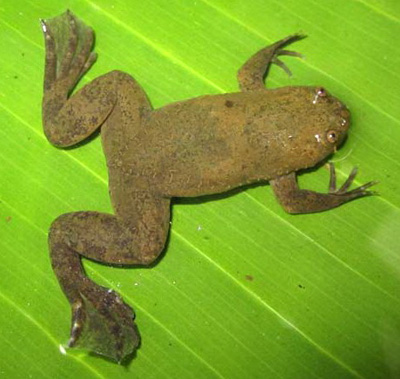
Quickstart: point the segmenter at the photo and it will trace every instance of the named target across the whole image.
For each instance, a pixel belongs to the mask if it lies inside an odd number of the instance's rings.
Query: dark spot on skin
[[[11,218],[13,217],[10,216],[6,217],[5,221],[6,219],[6,222],[9,222],[13,219]]]
[[[234,103],[232,101],[228,100],[226,101],[225,102],[225,106],[229,108],[233,107]]]
[[[14,79],[18,79],[18,76],[16,75],[15,74]]]
[[[117,352],[121,352],[123,351],[124,343],[120,340],[118,340],[115,345],[115,347]],[[119,358],[121,354],[118,354]]]
[[[114,324],[116,325],[111,326],[110,330],[112,334],[117,336],[121,334],[121,329],[118,325]]]
[[[245,279],[249,281],[253,281],[254,279],[255,278],[251,275],[245,275]]]
[[[303,284],[298,284],[298,287],[302,289],[305,289],[305,286],[301,285]]]

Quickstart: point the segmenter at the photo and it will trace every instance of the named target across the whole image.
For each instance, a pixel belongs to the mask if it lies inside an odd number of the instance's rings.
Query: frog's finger
[[[303,59],[304,59],[304,55],[300,53],[294,51],[288,50],[278,50],[276,54],[277,55],[284,55],[297,57]]]
[[[331,162],[329,162],[330,175],[329,188],[329,193],[335,193],[336,191],[336,173],[334,164]]]
[[[293,34],[286,37],[273,44],[273,45],[276,49],[276,50],[280,49],[280,47],[287,45],[288,45],[294,42],[305,38],[306,36],[305,34],[297,33],[298,34]]]
[[[292,73],[285,63],[283,62],[278,58],[277,57],[282,55],[291,56],[302,58],[304,58],[304,56],[303,55],[299,53],[294,51],[284,50],[279,49],[275,52],[275,56],[272,58],[271,62],[278,65],[281,68],[289,75],[287,76],[292,76]]]
[[[54,38],[52,34],[48,25],[45,20],[41,19],[40,21],[42,29],[45,39],[45,64],[44,87],[45,90],[51,89],[50,88],[56,79],[57,57],[55,51],[55,43]]]
[[[347,193],[347,190],[351,185],[354,180],[355,176],[357,175],[358,169],[357,167],[354,167],[352,171],[349,176],[345,182],[340,188],[337,192],[337,194]]]
[[[285,63],[277,58],[278,57],[275,57],[270,61],[275,64],[284,70],[288,75],[288,76],[292,76],[292,73]]]
[[[359,195],[357,196],[361,196],[374,195],[378,193],[375,191],[366,191],[366,189],[370,188],[370,187],[379,183],[378,181],[371,181],[355,189],[345,193],[345,195],[350,195],[358,193]]]

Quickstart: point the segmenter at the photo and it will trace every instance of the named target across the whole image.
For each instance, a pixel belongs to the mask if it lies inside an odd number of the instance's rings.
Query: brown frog
[[[97,285],[86,276],[81,265],[81,256],[112,265],[149,265],[157,259],[164,248],[170,226],[170,205],[172,197],[190,197],[218,193],[251,183],[269,181],[278,200],[288,213],[304,213],[324,211],[373,192],[365,190],[376,182],[371,182],[352,190],[348,190],[356,174],[355,168],[344,184],[337,190],[334,166],[330,165],[329,193],[321,193],[299,189],[296,180],[296,171],[315,166],[334,152],[344,139],[349,127],[349,112],[345,106],[321,87],[286,87],[270,90],[265,89],[263,78],[272,62],[288,70],[278,56],[283,55],[301,56],[295,52],[284,50],[284,46],[303,37],[299,35],[290,36],[259,51],[244,64],[237,74],[241,92],[204,96],[176,103],[154,110],[140,85],[128,74],[116,70],[97,78],[72,95],[72,90],[97,58],[93,48],[93,30],[68,11],[62,15],[42,22],[46,49],[43,106],[43,122],[45,135],[54,146],[63,147],[74,145],[84,140],[101,127],[101,137],[109,174],[109,188],[114,214],[85,211],[61,215],[53,222],[48,236],[52,265],[62,288],[72,307],[72,322],[69,346],[83,348],[119,361],[135,351],[140,341],[132,309],[113,291]]]

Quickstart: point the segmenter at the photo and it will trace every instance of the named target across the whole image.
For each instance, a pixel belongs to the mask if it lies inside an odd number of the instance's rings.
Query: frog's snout
[[[334,120],[335,125],[332,125],[332,130],[329,131],[327,135],[327,140],[332,144],[338,147],[342,144],[346,137],[348,130],[350,126],[350,112],[345,105],[338,101],[337,104],[335,122]]]

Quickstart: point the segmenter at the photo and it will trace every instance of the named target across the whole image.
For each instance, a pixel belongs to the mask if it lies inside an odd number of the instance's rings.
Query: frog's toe
[[[94,33],[92,29],[88,29],[85,34],[86,34],[82,46],[73,63],[72,70],[77,77],[82,77],[87,70],[93,65],[97,58],[97,54],[91,51],[93,46],[94,40]]]
[[[126,357],[130,355],[137,349],[140,339],[136,325],[134,323],[134,314],[131,308],[123,302],[119,295],[114,291],[103,288],[96,285],[93,285],[80,291],[80,300],[73,303],[72,310],[72,323],[70,339],[68,345],[70,347],[82,348],[104,356],[114,360],[120,362]]]
[[[46,42],[46,67],[49,66],[49,75],[46,74],[52,82],[59,81],[66,92],[70,92],[79,80],[82,75],[88,70],[95,60],[96,56],[92,51],[94,39],[94,34],[93,29],[86,25],[70,11],[67,11],[56,17],[41,22]]]
[[[78,44],[78,32],[75,18],[72,13],[68,10],[66,13],[67,20],[69,28],[69,33],[68,40],[66,44],[66,51],[61,61],[60,70],[60,76],[63,77],[69,74],[70,67],[71,63],[74,57]]]
[[[56,53],[55,42],[54,37],[46,20],[41,19],[40,21],[45,40],[45,65],[44,86],[45,90],[49,89],[52,86],[56,79],[57,63],[57,58]]]

